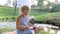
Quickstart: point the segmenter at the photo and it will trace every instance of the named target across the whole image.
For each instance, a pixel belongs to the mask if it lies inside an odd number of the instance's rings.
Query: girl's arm
[[[19,16],[16,21],[16,28],[20,30],[28,30],[29,28],[29,26],[21,26],[20,23],[20,16]]]

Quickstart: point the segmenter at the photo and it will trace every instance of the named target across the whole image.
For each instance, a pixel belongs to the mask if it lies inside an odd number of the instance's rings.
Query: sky
[[[24,5],[31,6],[31,2],[28,0],[17,0],[17,5],[20,6],[18,5],[23,6]]]
[[[30,6],[34,4],[37,5],[38,2],[35,0],[17,0],[17,4],[20,5],[18,4],[22,5],[26,5],[25,4]],[[6,4],[8,0],[0,0],[0,5],[2,5]],[[50,2],[54,2],[56,0],[49,0]],[[14,1],[12,0],[11,0],[12,2]],[[60,0],[57,1],[60,2]],[[10,6],[12,6],[11,3]],[[45,1],[44,3],[46,3]]]
[[[29,5],[29,6],[33,4],[37,5],[37,1],[35,0],[17,0],[18,4],[17,2],[18,6],[20,4],[21,5],[25,5],[23,4]],[[0,0],[0,5],[2,5],[6,4],[8,0],[1,0],[3,1]],[[11,1],[12,1],[13,0],[11,0]],[[33,3],[32,4],[32,2],[33,2]]]
[[[7,0],[0,0],[0,5],[4,5],[5,4]]]

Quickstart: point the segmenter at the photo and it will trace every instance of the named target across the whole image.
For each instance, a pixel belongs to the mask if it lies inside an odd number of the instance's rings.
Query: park
[[[38,34],[59,34],[60,31],[60,1],[59,0],[53,0],[53,1],[52,0],[36,0],[39,3],[35,4],[34,3],[31,5],[30,14],[29,14],[30,16],[34,16],[34,19],[35,19],[35,24],[37,24],[39,26],[43,27],[43,30],[40,31]],[[6,33],[6,32],[14,32],[14,34],[16,34],[16,20],[19,14],[19,10],[21,9],[17,6],[19,3],[16,2],[15,0],[14,0],[15,2],[13,2],[8,0],[7,2],[9,3],[2,5],[0,4],[0,34],[2,34],[2,33]],[[11,2],[14,3],[12,4],[13,5],[12,7],[10,6]],[[34,2],[35,0],[33,0],[33,1],[31,0],[31,3]],[[23,3],[22,5],[24,5]],[[49,28],[48,26],[50,26]],[[21,4],[19,5],[20,6]],[[10,25],[12,25],[10,26]],[[51,26],[53,26],[51,27]],[[47,29],[45,30],[45,29]],[[35,2],[36,3],[36,2]],[[27,4],[27,3],[26,3]],[[29,6],[30,7],[30,6]],[[46,31],[47,30],[47,31]]]

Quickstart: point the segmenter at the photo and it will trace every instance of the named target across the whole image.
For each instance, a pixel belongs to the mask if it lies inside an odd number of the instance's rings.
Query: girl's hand
[[[35,27],[28,26],[25,28],[29,29],[33,29]]]

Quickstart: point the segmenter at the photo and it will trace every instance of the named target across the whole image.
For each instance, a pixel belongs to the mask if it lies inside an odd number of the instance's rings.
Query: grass
[[[14,14],[14,8],[13,7],[1,6],[0,7],[0,16],[13,16]],[[15,11],[18,11],[18,7],[17,10]],[[17,14],[17,13],[16,12],[16,14]]]
[[[1,34],[5,32],[15,31],[16,29],[15,28],[13,29],[6,27],[1,29],[0,30],[0,34]]]
[[[51,13],[49,12],[49,10],[43,9],[43,10],[42,9],[37,9],[35,8],[35,9],[32,8],[30,12],[30,15],[33,15],[35,18],[36,21],[46,21],[47,19],[49,20],[56,17],[56,18],[59,18],[60,17],[60,12],[53,12]],[[10,21],[16,21],[16,19],[18,15],[19,8],[16,9],[16,15],[14,15],[14,8],[13,7],[7,7],[7,6],[0,6],[0,19],[1,21],[7,21],[10,22]],[[3,20],[4,17],[4,20]],[[14,18],[14,19],[11,19]],[[56,16],[57,16],[57,17]],[[7,18],[8,18],[8,19]]]
[[[41,31],[38,33],[36,34],[49,34],[49,33],[43,30],[39,30]]]
[[[0,16],[0,19],[3,23],[5,21],[9,22],[13,22],[16,21],[17,16]]]
[[[12,32],[16,30],[17,29],[12,29],[7,27],[5,28],[0,29],[0,34],[7,32]],[[40,30],[40,32],[36,34],[48,34],[50,33],[43,31],[45,30]]]
[[[0,7],[0,16],[14,16],[14,8],[13,7],[1,6]],[[34,15],[34,16],[42,14],[48,13],[48,10],[47,12],[39,9],[31,9],[31,14],[29,15]],[[17,17],[18,13],[19,9],[17,7],[16,14]]]
[[[50,13],[49,10],[45,10],[35,9],[31,9],[30,15],[33,15],[34,16],[36,21],[40,21],[44,21],[56,18],[60,19],[60,12],[54,12]],[[13,7],[1,6],[0,7],[0,19],[1,21],[6,21],[11,22],[12,21],[16,21],[16,17],[17,19],[19,9],[17,7],[16,14],[15,16],[14,13],[14,8]],[[6,28],[2,28],[1,30],[0,28],[0,33],[3,32],[12,31],[14,29]],[[48,34],[48,32],[42,31],[39,33],[38,34],[42,33],[40,34]],[[4,17],[4,20],[3,19]],[[39,22],[39,23],[40,23],[41,22]]]
[[[37,16],[35,16],[35,21],[37,21],[37,23],[43,23],[41,22],[46,23],[48,22],[46,21],[50,21],[48,23],[50,22],[50,24],[52,24],[51,21],[52,22],[56,24],[56,23],[59,24],[60,22],[60,12],[56,12],[52,13],[48,13]]]
[[[10,19],[13,17],[16,19],[18,15],[19,8],[16,9],[16,15],[14,15],[14,8],[12,7],[4,6],[0,6],[0,19],[3,21],[14,21]],[[37,16],[41,15],[42,14],[48,13],[50,12],[38,9],[32,9],[31,8],[30,15]],[[6,18],[9,18],[9,20],[6,20]],[[4,20],[1,19],[5,18],[4,19]]]

